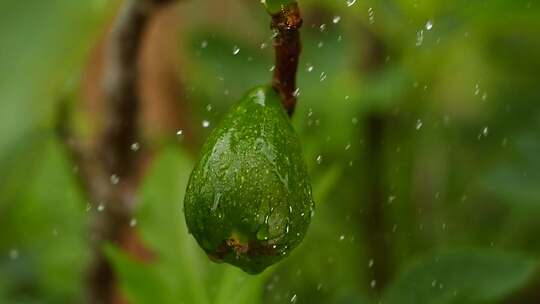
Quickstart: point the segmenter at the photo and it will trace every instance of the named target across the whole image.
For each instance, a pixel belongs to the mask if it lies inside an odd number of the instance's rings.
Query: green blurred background
[[[288,258],[257,276],[249,276],[234,268],[211,263],[186,230],[181,206],[186,182],[201,143],[231,104],[253,86],[270,81],[273,60],[269,19],[259,1],[243,0],[186,1],[168,8],[153,22],[142,70],[143,107],[140,147],[153,152],[137,195],[137,208],[131,225],[156,258],[142,263],[116,244],[102,244],[119,278],[121,293],[133,303],[540,303],[540,89],[540,4],[530,0],[450,1],[418,0],[300,0],[305,22],[301,31],[304,48],[298,74],[300,96],[293,123],[302,140],[315,194],[316,210],[306,239]],[[68,117],[71,130],[89,142],[99,128],[99,49],[121,2],[109,0],[1,0],[0,13],[0,303],[79,303],[85,300],[85,275],[90,257],[91,222],[99,215],[77,181],[77,170],[56,130]],[[69,115],[59,115],[67,106]]]

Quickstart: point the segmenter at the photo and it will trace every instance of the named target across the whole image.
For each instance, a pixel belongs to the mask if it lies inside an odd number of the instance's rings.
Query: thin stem
[[[276,33],[274,40],[275,58],[275,66],[272,84],[275,89],[281,94],[283,105],[290,117],[294,112],[298,93],[296,89],[296,76],[300,52],[301,54],[301,46],[299,30],[302,24],[302,20],[298,6],[295,2],[287,5],[282,6],[280,10],[275,13],[271,13],[272,18],[271,27]]]

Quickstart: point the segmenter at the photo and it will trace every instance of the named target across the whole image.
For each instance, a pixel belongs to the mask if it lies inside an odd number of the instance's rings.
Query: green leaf
[[[84,63],[91,48],[96,42],[98,35],[103,29],[116,1],[99,1],[83,0],[79,1],[63,0],[42,1],[38,0],[21,1],[13,0],[4,0],[0,5],[0,43],[2,47],[0,59],[0,70],[5,72],[0,74],[0,159],[3,159],[8,148],[17,140],[24,137],[30,131],[50,124],[54,113],[54,107],[61,92],[69,85],[73,85],[73,78],[78,78]]]
[[[530,258],[515,254],[488,250],[464,250],[432,255],[415,262],[398,275],[385,292],[382,302],[386,304],[397,303],[401,304],[414,303],[473,303],[500,300],[513,291],[521,287],[530,279],[537,267],[537,262]]]
[[[217,294],[213,303],[218,304],[226,304],[230,303],[245,304],[257,303],[261,301],[262,297],[262,286],[271,273],[271,271],[267,270],[261,274],[256,276],[249,275],[234,267],[227,265],[223,265],[224,272],[220,281]]]
[[[121,288],[125,296],[129,299],[130,303],[172,303],[170,295],[164,287],[163,280],[153,267],[144,264],[131,258],[115,246],[107,245],[104,250],[107,256],[112,262],[114,266],[115,272],[119,275]]]
[[[87,258],[86,225],[83,199],[73,178],[72,167],[67,161],[63,150],[50,134],[41,134],[41,140],[37,140],[32,147],[37,153],[30,153],[21,158],[15,158],[9,173],[9,185],[12,189],[0,188],[0,196],[8,195],[8,200],[0,200],[0,222],[4,233],[0,239],[0,277],[9,279],[4,282],[0,281],[0,294],[9,295],[10,303],[23,299],[39,299],[46,302],[79,302]],[[17,258],[10,258],[6,252],[16,252]],[[30,154],[34,159],[29,158]]]

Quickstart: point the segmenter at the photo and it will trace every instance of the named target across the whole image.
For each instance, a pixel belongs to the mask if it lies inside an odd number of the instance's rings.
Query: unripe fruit
[[[281,104],[279,95],[269,86],[261,86],[250,90],[231,110],[217,127],[212,131],[202,149],[202,154],[190,177],[185,197],[184,207],[186,223],[190,232],[211,259],[220,262],[226,262],[239,267],[249,273],[258,273],[280,260],[301,242],[307,230],[314,207],[311,189],[299,140]]]

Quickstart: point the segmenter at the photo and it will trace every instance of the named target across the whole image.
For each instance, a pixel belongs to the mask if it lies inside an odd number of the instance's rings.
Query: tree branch
[[[98,135],[97,144],[79,149],[74,145],[70,145],[73,159],[78,163],[83,186],[95,210],[91,225],[91,239],[93,250],[93,259],[89,267],[87,296],[90,303],[113,303],[119,300],[116,278],[111,266],[102,251],[103,242],[122,243],[125,238],[129,238],[129,225],[134,204],[141,153],[133,153],[130,146],[138,140],[139,97],[137,87],[139,73],[138,60],[144,33],[150,18],[157,9],[175,0],[126,0],[118,15],[108,39],[104,75],[103,79],[104,101],[103,125]]]
[[[272,14],[271,28],[277,32],[274,39],[275,59],[275,66],[272,84],[275,89],[279,92],[282,98],[283,105],[290,117],[294,112],[297,94],[296,87],[296,76],[300,52],[301,54],[301,46],[299,30],[302,24],[302,20],[298,6],[295,2],[284,6],[276,13]]]

